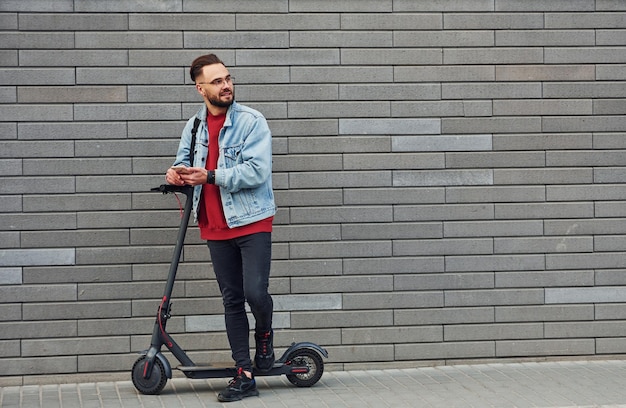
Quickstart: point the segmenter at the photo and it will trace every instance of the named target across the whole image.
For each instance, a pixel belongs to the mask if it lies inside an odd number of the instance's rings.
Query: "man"
[[[183,131],[174,165],[166,171],[166,180],[169,184],[194,186],[193,211],[199,226],[201,238],[207,241],[216,277],[223,299],[227,335],[237,370],[236,376],[218,396],[219,400],[225,402],[240,400],[245,397],[258,395],[250,355],[249,334],[250,330],[245,308],[246,300],[255,318],[256,353],[253,363],[259,371],[270,370],[274,363],[272,320],[273,303],[268,291],[271,257],[271,234],[273,217],[276,211],[271,179],[272,168],[271,133],[263,114],[235,102],[233,79],[227,68],[217,56],[211,54],[198,57],[191,65],[190,75],[205,104],[187,123]],[[192,130],[196,118],[200,119],[194,149],[191,153]]]

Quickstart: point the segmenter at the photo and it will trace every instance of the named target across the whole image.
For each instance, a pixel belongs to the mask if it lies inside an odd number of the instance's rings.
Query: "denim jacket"
[[[219,149],[218,163],[215,172],[215,184],[219,187],[222,205],[227,224],[231,228],[247,225],[274,215],[276,211],[272,186],[272,148],[271,132],[263,115],[257,111],[235,102],[228,109],[223,127],[218,137]],[[196,136],[196,140],[193,166],[205,168],[208,155],[208,142],[207,109],[204,105],[195,116],[189,119],[182,133],[174,165],[184,165],[189,166],[191,133],[196,116],[201,120]],[[197,221],[202,185],[194,187],[193,202],[193,213]]]

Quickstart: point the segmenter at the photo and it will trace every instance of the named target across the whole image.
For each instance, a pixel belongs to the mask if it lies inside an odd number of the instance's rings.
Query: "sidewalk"
[[[130,381],[11,387],[0,388],[0,406],[4,408],[60,407],[68,408],[119,407],[129,408],[144,407],[233,407],[309,407],[313,408],[414,407],[478,407],[619,407],[626,408],[626,360],[594,361],[537,362],[501,364],[461,365],[394,370],[351,371],[325,372],[318,384],[311,388],[298,388],[290,384],[285,377],[261,377],[257,379],[260,397],[252,397],[239,402],[223,404],[216,401],[216,394],[225,386],[227,379],[189,380],[181,378],[171,379],[159,396],[148,396],[137,393]]]

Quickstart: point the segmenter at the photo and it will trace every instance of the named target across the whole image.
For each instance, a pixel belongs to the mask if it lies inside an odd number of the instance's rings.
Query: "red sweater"
[[[200,230],[200,235],[203,240],[224,240],[231,239],[259,232],[271,232],[273,217],[268,218],[254,223],[232,229],[228,227],[223,211],[219,187],[213,184],[204,184],[202,190],[202,195],[198,215],[198,223]],[[207,118],[209,138],[209,151],[206,166],[206,170],[213,170],[217,168],[219,152],[218,137],[225,121],[226,115],[222,115],[214,116],[208,113]]]

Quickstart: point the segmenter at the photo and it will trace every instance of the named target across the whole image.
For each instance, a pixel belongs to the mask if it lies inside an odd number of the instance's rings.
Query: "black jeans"
[[[255,330],[260,333],[269,331],[272,327],[273,301],[268,291],[271,259],[271,233],[265,233],[252,234],[234,239],[221,241],[207,241],[215,274],[222,295],[225,313],[226,330],[232,353],[236,366],[248,370],[252,369],[249,340],[250,330],[245,305],[246,300],[256,321]]]

